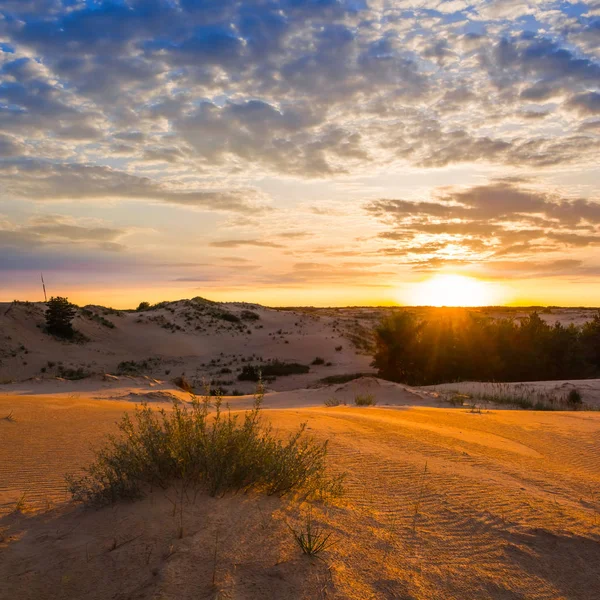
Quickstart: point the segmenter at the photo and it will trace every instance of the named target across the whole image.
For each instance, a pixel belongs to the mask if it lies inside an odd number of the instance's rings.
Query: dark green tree
[[[47,332],[55,336],[68,339],[73,337],[75,333],[72,325],[72,321],[76,313],[77,307],[69,302],[67,298],[63,297],[52,297],[47,303],[46,318],[46,328]]]

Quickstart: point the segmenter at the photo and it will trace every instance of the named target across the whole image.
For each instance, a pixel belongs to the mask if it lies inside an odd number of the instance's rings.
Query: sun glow
[[[415,285],[410,298],[411,304],[419,306],[447,306],[451,307],[462,306],[482,306],[498,304],[501,296],[492,284],[467,276],[452,274],[440,274]]]

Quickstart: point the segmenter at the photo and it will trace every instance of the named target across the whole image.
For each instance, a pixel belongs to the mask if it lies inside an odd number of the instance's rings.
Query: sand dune
[[[183,518],[184,536],[179,540],[172,502],[176,490],[157,492],[140,502],[92,512],[64,504],[63,472],[76,470],[90,459],[90,446],[97,446],[124,410],[133,408],[131,401],[93,400],[89,391],[72,398],[67,395],[0,395],[0,416],[13,410],[14,422],[0,421],[0,455],[7,457],[0,469],[0,486],[3,512],[0,575],[2,598],[353,598],[499,598],[596,598],[600,575],[600,414],[593,412],[552,413],[504,410],[476,413],[461,409],[402,405],[429,401],[409,389],[368,379],[328,388],[267,395],[265,415],[282,434],[306,420],[310,434],[330,441],[330,461],[334,470],[347,472],[346,493],[341,500],[313,507],[315,522],[334,532],[337,542],[321,561],[301,558],[285,523],[299,524],[307,508],[288,501],[247,495],[214,500],[200,494],[195,503],[186,503]],[[397,399],[397,406],[360,408],[353,406],[324,407],[318,402],[333,392],[342,395],[376,387],[387,400]],[[22,492],[27,492],[26,501],[43,509],[38,513],[9,514]],[[213,587],[213,556],[218,529],[217,566]],[[275,408],[278,396],[285,409]],[[237,398],[240,407],[250,398]]]
[[[237,374],[246,363],[258,364],[273,359],[310,365],[318,356],[324,360],[324,364],[310,366],[310,373],[277,378],[271,386],[279,390],[305,387],[324,377],[344,373],[369,371],[371,358],[359,346],[365,328],[355,322],[354,315],[316,315],[309,312],[273,309],[251,304],[182,300],[146,312],[120,311],[90,305],[80,310],[73,324],[88,340],[84,343],[66,343],[43,333],[45,306],[41,303],[0,303],[0,383],[23,381],[32,378],[51,379],[62,374],[61,368],[67,371],[81,369],[84,375],[128,373],[166,379],[172,379],[183,374],[190,380],[199,380],[203,377],[220,381],[223,388],[251,391],[253,383],[237,381]],[[256,316],[250,319],[243,316],[249,312]]]

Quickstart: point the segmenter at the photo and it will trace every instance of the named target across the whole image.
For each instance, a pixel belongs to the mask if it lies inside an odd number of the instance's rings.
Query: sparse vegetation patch
[[[243,381],[258,381],[262,377],[266,379],[281,376],[286,376],[300,374],[307,374],[310,370],[310,366],[297,363],[288,363],[277,360],[259,365],[245,365],[238,376],[238,380]]]

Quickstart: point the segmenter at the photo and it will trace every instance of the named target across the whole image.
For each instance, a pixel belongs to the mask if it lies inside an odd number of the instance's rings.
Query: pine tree
[[[67,298],[61,297],[53,297],[47,302],[46,321],[46,328],[47,332],[58,337],[65,338],[72,338],[75,332],[72,326],[72,321],[76,313],[77,307],[69,302]]]

